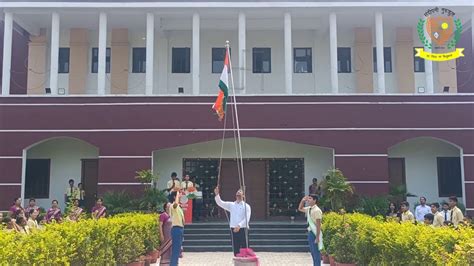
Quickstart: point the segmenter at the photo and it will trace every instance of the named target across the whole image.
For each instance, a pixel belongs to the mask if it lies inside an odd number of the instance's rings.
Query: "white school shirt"
[[[451,211],[449,210],[444,210],[440,211],[440,212],[443,217],[443,220],[444,222],[449,221],[447,222],[451,221]]]
[[[246,207],[246,211],[244,207],[244,202],[230,202],[222,201],[219,194],[215,198],[217,205],[226,210],[230,212],[230,224],[229,224],[231,228],[234,228],[238,226],[241,228],[248,228],[248,224],[250,220],[251,212],[251,208],[249,204],[245,203]],[[247,216],[247,221],[245,221],[245,216]]]
[[[431,209],[430,206],[426,205],[425,206],[419,205],[418,205],[415,210],[415,217],[417,221],[422,222],[424,221],[424,216],[429,213],[431,213]]]

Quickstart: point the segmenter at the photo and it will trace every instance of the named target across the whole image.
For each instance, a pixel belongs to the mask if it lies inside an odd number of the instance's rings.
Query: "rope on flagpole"
[[[236,128],[233,129],[237,131],[237,141],[239,149],[238,152],[238,158],[240,161],[241,173],[239,173],[239,179],[241,179],[241,182],[243,194],[242,200],[244,204],[245,217],[246,229],[245,227],[246,242],[246,246],[249,247],[248,228],[247,216],[247,212],[245,196],[246,192],[245,179],[243,159],[241,139],[240,133],[240,129],[237,105],[235,90],[233,75],[232,69],[232,65],[230,55],[230,46],[229,41],[226,41],[226,51],[229,56],[229,66],[231,81],[232,92],[233,98],[233,104],[235,116],[235,120]]]

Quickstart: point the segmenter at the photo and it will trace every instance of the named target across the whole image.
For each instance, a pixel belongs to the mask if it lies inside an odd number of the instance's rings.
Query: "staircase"
[[[306,224],[299,222],[292,223],[286,222],[255,222],[250,224],[249,237],[250,242],[249,244],[252,249],[257,252],[309,252],[307,241]],[[228,224],[221,222],[208,222],[204,223],[196,223],[185,226],[183,248],[187,252],[204,252],[227,251],[231,253],[232,249],[230,231]]]

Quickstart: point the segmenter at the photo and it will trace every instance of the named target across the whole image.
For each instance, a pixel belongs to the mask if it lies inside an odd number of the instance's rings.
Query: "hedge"
[[[323,223],[322,227],[326,252],[334,256],[336,261],[343,263],[357,263],[357,265],[474,265],[474,228],[461,226],[457,229],[449,227],[435,228],[421,224],[417,225],[409,223],[387,222],[381,217],[372,217],[362,214],[348,214],[342,215],[334,213],[328,213],[323,218]]]
[[[63,265],[67,264],[80,265],[110,265],[130,263],[148,251],[155,249],[159,246],[159,233],[156,215],[148,214],[124,214],[109,218],[96,220],[86,219],[76,222],[66,222],[59,224],[47,224],[44,230],[38,230],[28,235],[0,230],[0,265],[6,264],[17,265]]]

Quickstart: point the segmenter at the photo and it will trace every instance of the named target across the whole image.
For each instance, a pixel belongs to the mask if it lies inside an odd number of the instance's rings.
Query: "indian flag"
[[[228,85],[229,57],[228,48],[226,48],[226,52],[225,54],[223,71],[222,71],[219,83],[218,85],[219,89],[218,97],[212,107],[216,112],[220,122],[223,119],[226,111],[227,100],[228,96],[228,90],[229,86]]]

